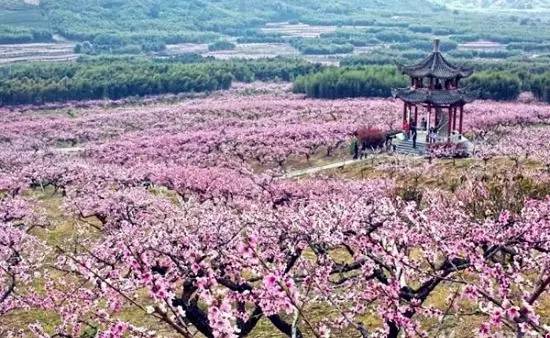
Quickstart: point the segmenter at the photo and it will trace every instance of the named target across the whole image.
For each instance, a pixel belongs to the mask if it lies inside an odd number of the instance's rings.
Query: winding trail
[[[85,148],[84,147],[80,147],[76,146],[74,147],[57,147],[49,148],[49,150],[56,153],[65,154],[78,153],[84,151]]]
[[[358,159],[356,160],[352,159],[350,160],[346,160],[332,163],[324,165],[316,166],[304,169],[292,171],[285,174],[280,177],[283,178],[293,178],[307,175],[311,175],[319,172],[328,170],[333,169],[338,169],[343,168],[350,165],[360,163],[367,161],[367,159]]]
[[[363,159],[359,159],[355,160],[353,159],[341,161],[336,162],[323,165],[316,166],[303,169],[291,171],[279,177],[280,178],[293,178],[315,174],[324,171],[334,169],[342,169],[347,166],[354,164],[361,163],[367,161],[367,158]],[[77,147],[62,147],[50,148],[51,151],[61,154],[71,154],[83,152],[85,148],[76,146]]]

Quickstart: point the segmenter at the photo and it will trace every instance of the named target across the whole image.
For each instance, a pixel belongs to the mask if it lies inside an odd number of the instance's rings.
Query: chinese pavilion
[[[401,73],[410,77],[410,88],[393,89],[393,96],[404,101],[403,122],[410,121],[418,127],[418,107],[424,107],[427,112],[425,119],[427,124],[426,131],[433,127],[439,138],[451,141],[451,135],[457,135],[458,139],[462,139],[464,105],[475,100],[468,92],[460,88],[460,80],[469,77],[474,70],[450,64],[443,56],[440,50],[440,41],[436,38],[433,45],[433,52],[418,64],[412,65],[405,65],[397,64],[398,69]]]

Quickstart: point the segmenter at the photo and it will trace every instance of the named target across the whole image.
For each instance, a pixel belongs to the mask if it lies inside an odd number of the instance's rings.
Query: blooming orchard
[[[0,333],[5,336],[72,337],[172,336],[243,337],[256,334],[260,326],[294,337],[360,336],[418,336],[449,335],[460,329],[457,322],[475,318],[465,335],[495,335],[542,336],[550,334],[548,311],[550,280],[550,177],[547,167],[516,167],[492,175],[484,169],[473,169],[456,184],[419,184],[387,178],[365,180],[321,177],[297,180],[278,178],[291,162],[305,167],[315,156],[338,157],[347,146],[350,135],[359,124],[390,130],[400,118],[399,105],[391,100],[361,100],[317,101],[282,92],[276,87],[256,94],[248,88],[171,104],[154,103],[144,106],[103,107],[92,103],[85,109],[68,106],[51,111],[17,110],[3,112],[0,139],[0,316],[9,319],[0,323]],[[521,157],[548,165],[548,144],[541,140],[548,133],[549,106],[482,102],[468,108],[465,120],[482,158]],[[60,240],[49,236],[61,226],[43,206],[48,195],[61,201],[56,210],[75,227]],[[29,310],[50,316],[51,321],[16,322],[21,314]],[[434,167],[427,163],[403,171],[411,176]],[[141,320],[129,319],[128,312],[137,313]]]

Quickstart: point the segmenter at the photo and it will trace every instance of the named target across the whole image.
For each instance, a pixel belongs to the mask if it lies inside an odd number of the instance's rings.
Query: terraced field
[[[75,60],[79,55],[74,53],[74,43],[68,42],[63,42],[61,43],[43,43],[21,44],[14,44],[4,45],[0,44],[0,64],[31,61],[64,61]]]

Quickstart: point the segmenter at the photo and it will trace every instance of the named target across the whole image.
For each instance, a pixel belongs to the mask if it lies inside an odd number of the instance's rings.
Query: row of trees
[[[322,98],[369,97],[390,97],[392,88],[407,86],[407,82],[403,76],[399,74],[394,67],[372,65],[338,68],[330,68],[320,72],[299,77],[294,83],[294,92],[306,94],[311,97]],[[532,91],[538,99],[549,102],[550,98],[550,72],[545,72],[538,75],[523,73],[492,70],[477,72],[463,83],[481,99],[502,100],[515,100],[522,91]]]
[[[8,44],[29,43],[48,42],[52,41],[52,35],[50,32],[42,30],[24,30],[2,29],[0,26],[0,44]]]
[[[530,83],[530,88],[534,95],[540,100],[545,102],[550,103],[550,72],[538,75],[532,77]]]
[[[475,58],[488,59],[505,59],[520,55],[520,52],[516,50],[507,50],[503,49],[489,50],[469,50],[464,49],[460,50],[455,50],[448,54],[452,57],[460,59],[471,59]]]
[[[504,100],[513,100],[517,98],[522,91],[531,91],[537,99],[546,102],[550,102],[550,72],[547,71],[539,74],[536,74],[499,71],[483,71],[475,74],[465,82],[471,89],[479,93],[479,98],[483,99]]]
[[[349,53],[353,52],[354,47],[374,46],[378,46],[382,44],[390,44],[392,50],[397,51],[401,54],[412,51],[424,53],[432,48],[432,42],[431,37],[409,33],[404,30],[389,30],[379,27],[374,27],[367,30],[353,30],[341,28],[334,32],[321,34],[319,38],[297,38],[290,40],[291,45],[300,51],[305,54],[330,54]],[[440,46],[443,51],[452,51],[457,49],[458,45],[456,42],[445,39]]]
[[[517,75],[501,72],[481,72],[475,74],[470,78],[465,81],[465,85],[470,89],[478,93],[478,97],[481,99],[508,100],[516,99],[519,95],[521,90],[521,82]]]
[[[391,95],[391,89],[397,87],[402,87],[406,85],[406,79],[393,67],[384,66],[380,67],[369,67],[352,69],[344,68],[333,68],[327,69],[321,72],[300,77],[295,81],[293,91],[299,93],[305,93],[311,97],[336,99],[334,98],[357,97],[363,96],[372,97],[387,97]]]
[[[98,65],[90,69],[78,68],[72,78],[66,77],[60,80],[52,79],[28,79],[4,81],[0,86],[0,103],[7,104],[42,103],[56,101],[99,99],[105,98],[118,99],[129,96],[138,96],[167,93],[194,92],[210,91],[230,88],[232,79],[231,75],[219,71],[208,69],[203,67],[199,68],[184,66],[162,67],[152,67],[116,65],[118,66]]]
[[[318,70],[320,66],[293,59],[281,59],[250,61],[218,61],[209,59],[197,58],[194,63],[184,63],[177,59],[164,61],[118,59],[100,59],[82,60],[76,63],[30,64],[0,68],[0,104],[26,104],[74,100],[103,99],[101,98],[118,99],[130,96],[141,96],[167,93],[202,92],[229,88],[233,80],[248,82],[259,80],[276,80],[291,81],[297,76]]]
[[[316,38],[311,39],[295,39],[291,41],[291,45],[298,50],[304,54],[314,55],[333,54],[345,54],[353,52],[354,48],[353,44],[346,42],[339,41],[339,43],[335,43],[332,41],[325,41],[322,39]]]
[[[390,97],[392,88],[407,86],[407,80],[392,66],[360,66],[337,68],[328,68],[297,59],[278,58],[274,59],[221,61],[196,55],[156,61],[138,59],[117,58],[81,59],[78,63],[26,64],[0,68],[0,104],[23,104],[73,100],[100,99],[104,98],[117,99],[130,96],[138,96],[168,93],[201,92],[230,88],[232,80],[244,82],[281,80],[286,81],[294,81],[294,92],[306,94],[311,97],[321,98],[368,97]],[[493,69],[477,72],[463,83],[476,93],[480,99],[509,100],[516,99],[522,90],[532,91],[537,98],[549,102],[550,72],[542,72],[537,75],[518,69],[511,71]]]
[[[236,48],[236,45],[230,41],[220,40],[218,41],[217,41],[208,45],[209,52],[210,51],[215,51],[228,50],[232,50]]]

